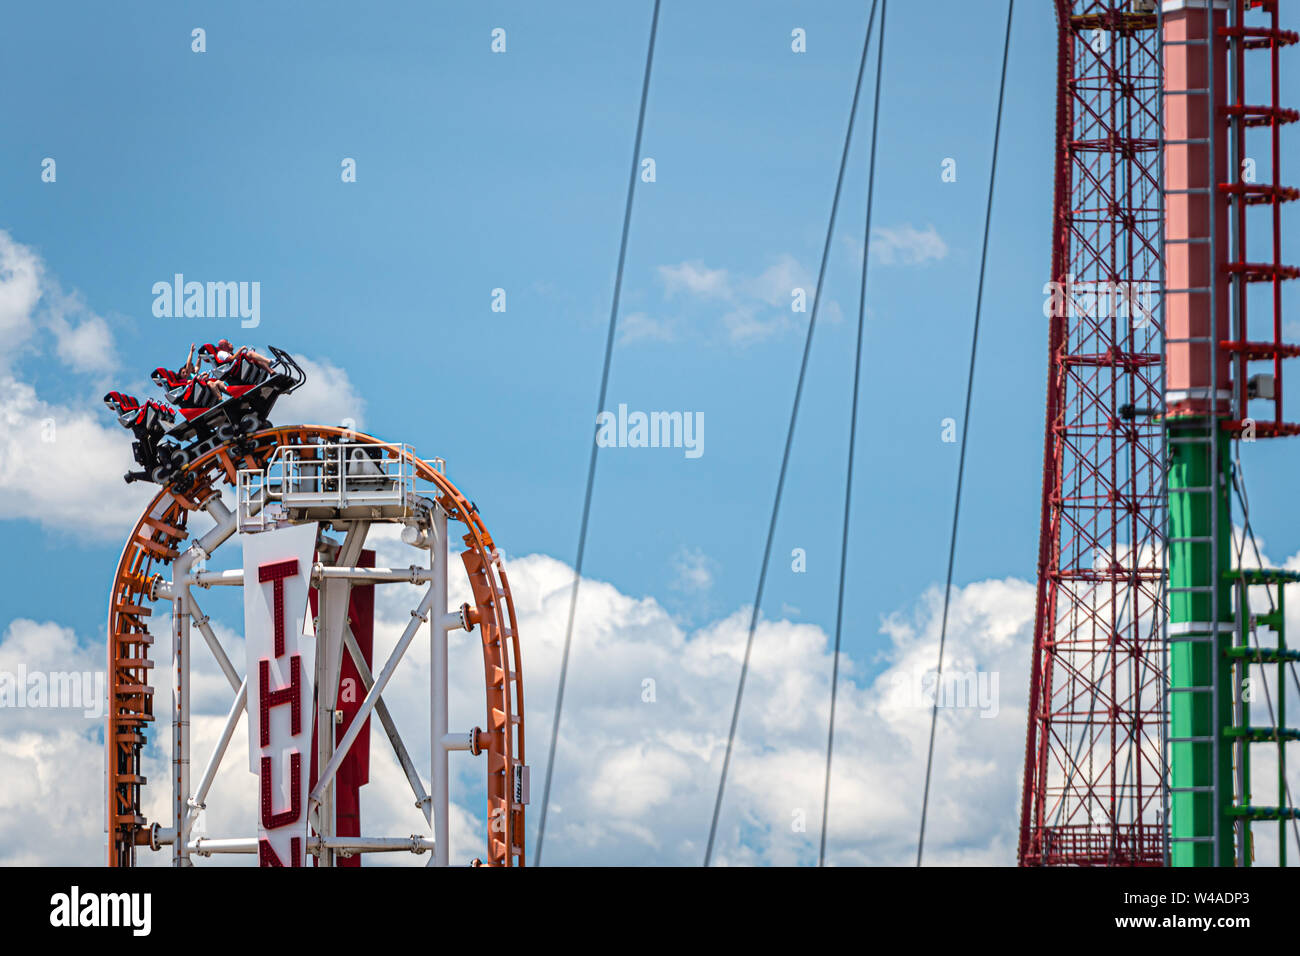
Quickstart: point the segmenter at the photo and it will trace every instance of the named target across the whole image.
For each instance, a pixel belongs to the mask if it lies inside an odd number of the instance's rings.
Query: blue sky
[[[11,112],[0,162],[7,183],[4,225],[109,322],[133,378],[200,339],[240,334],[233,321],[154,319],[150,287],[172,275],[262,282],[262,324],[250,338],[327,358],[344,370],[366,400],[368,428],[447,459],[510,551],[573,556],[650,7],[597,4],[392,7],[383,16],[321,5],[310,18],[283,8],[234,4],[198,11],[146,6],[79,11],[70,26],[57,5],[23,11],[5,46],[6,72],[42,78]],[[758,319],[781,327],[758,342],[734,342],[720,321],[726,303],[667,293],[658,268],[690,262],[752,280],[790,258],[810,288],[815,277],[865,19],[857,4],[749,5],[665,6],[642,148],[658,169],[636,198],[622,311],[680,325],[674,340],[621,342],[614,358],[608,405],[705,413],[706,455],[690,462],[671,450],[601,455],[587,570],[633,593],[667,592],[678,551],[699,549],[715,563],[715,600],[728,609],[751,598],[807,316],[763,302]],[[875,224],[937,231],[948,253],[939,261],[875,268],[870,287],[853,618],[870,621],[932,581],[939,568],[956,449],[939,441],[939,419],[960,413],[1001,40],[1000,17],[893,4],[888,31]],[[998,208],[971,476],[970,542],[997,539],[963,552],[962,576],[1014,573],[1032,562],[1036,493],[1044,362],[1039,305],[1049,198],[1050,43],[1051,13],[1023,4],[1009,82],[1004,177]],[[812,611],[833,594],[865,188],[867,126],[865,110],[840,213],[822,316],[776,553],[803,546],[812,556],[808,575],[774,577],[770,598]],[[10,553],[26,594],[48,593],[39,571]],[[203,21],[209,52],[190,52],[189,29]],[[790,28],[808,31],[809,53],[790,52]],[[489,32],[507,27],[507,54],[491,54]],[[101,571],[117,556],[112,545],[84,558]],[[358,183],[340,183],[341,158],[357,159]],[[33,527],[9,526],[11,533],[61,549]],[[44,156],[57,159],[58,183],[39,181]],[[958,160],[958,182],[940,182],[943,158]],[[491,312],[491,289],[507,290],[507,312]],[[82,625],[103,610],[90,601]]]
[[[340,369],[363,404],[365,430],[447,459],[449,476],[476,501],[506,553],[573,560],[651,6],[647,3],[234,4],[32,4],[10,11],[0,43],[0,81],[10,90],[0,147],[0,225],[110,329],[115,362],[86,374],[67,370],[48,347],[15,352],[11,368],[45,401],[96,409],[105,383],[130,385],[160,362],[178,364],[189,343],[223,337],[300,352]],[[752,601],[807,317],[789,311],[789,286],[814,284],[868,7],[867,3],[667,2],[662,13],[641,155],[655,159],[656,182],[638,184],[607,407],[704,413],[706,453],[692,461],[675,449],[607,449],[600,454],[585,572],[629,596],[654,598],[683,628],[705,625]],[[958,447],[939,440],[942,418],[961,418],[1004,21],[1002,2],[891,3],[886,49],[850,567],[844,648],[869,678],[891,644],[881,619],[909,609],[943,575]],[[1046,348],[1042,287],[1049,270],[1056,30],[1051,4],[1019,3],[1015,17],[956,582],[1033,577],[1037,546]],[[870,120],[867,89],[847,175],[764,608],[771,616],[833,628]],[[122,543],[63,522],[0,520],[0,619],[54,620],[98,647],[107,586]],[[151,285],[178,272],[192,279],[261,282],[261,327],[244,332],[235,320],[154,318]],[[1255,523],[1282,555],[1300,548],[1300,524],[1285,502],[1284,448],[1251,450]],[[717,683],[718,724],[727,720],[735,675]],[[539,775],[546,744],[538,722],[530,739]],[[790,573],[794,547],[808,552],[808,573]],[[206,29],[207,53],[191,53],[190,30]],[[56,158],[57,183],[40,181],[42,158]],[[343,158],[356,159],[357,183],[339,181]],[[507,53],[490,52],[494,27],[507,30]],[[807,31],[807,53],[790,51],[793,28]],[[491,311],[494,288],[506,289],[507,311]],[[944,159],[956,160],[957,181],[941,181]],[[125,432],[116,472],[130,464]],[[53,571],[75,567],[73,588]]]

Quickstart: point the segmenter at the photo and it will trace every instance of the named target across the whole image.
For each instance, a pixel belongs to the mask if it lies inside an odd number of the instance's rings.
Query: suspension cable
[[[547,815],[575,616],[582,571],[596,468],[598,447],[593,432],[571,596],[560,671],[538,831],[535,865],[541,865]],[[597,408],[597,420],[604,409],[607,392],[635,190],[660,7],[660,0],[655,0],[649,37],[622,229]]]
[[[865,307],[876,162],[876,152],[887,8],[887,3],[882,8],[881,28],[877,45],[877,66],[874,95],[866,215],[863,238],[863,253],[849,439],[847,461],[837,605],[824,789],[818,867],[825,866],[825,860],[835,721],[850,522],[850,516],[862,352],[865,322]]]
[[[823,286],[833,233],[869,49],[872,29],[878,0],[873,0],[859,66],[821,259],[813,303],[806,335],[785,444],[749,627],[723,764],[716,796],[704,862],[706,867],[710,864],[745,685],[779,511],[818,311],[822,300]]]
[[[993,144],[982,248],[959,457],[959,461],[949,549],[939,645],[935,700],[932,709],[916,864],[920,868],[922,862],[940,694],[945,643],[951,593],[972,399],[991,219],[1010,45],[1014,0],[1009,0]]]

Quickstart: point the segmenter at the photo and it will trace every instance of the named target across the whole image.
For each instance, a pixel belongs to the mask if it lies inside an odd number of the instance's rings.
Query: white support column
[[[198,539],[172,563],[171,586],[165,590],[172,603],[173,723],[171,766],[172,774],[173,831],[184,834],[189,823],[191,795],[190,791],[191,649],[191,618],[197,616],[190,587],[191,572],[196,562],[203,560],[236,532],[236,516],[225,507],[219,492],[212,495],[201,505],[216,524]],[[180,839],[173,842],[173,866],[192,866],[190,845],[185,839]],[[233,669],[226,660],[223,668],[234,685]],[[220,653],[220,645],[216,642],[215,650]],[[218,653],[219,661],[225,655]]]
[[[448,752],[443,742],[448,728],[448,647],[446,623],[448,594],[448,562],[447,513],[436,504],[433,510],[433,546],[429,549],[433,576],[431,586],[433,597],[430,619],[431,657],[431,793],[434,830],[434,846],[431,866],[447,866],[449,862],[449,820]]]
[[[177,833],[185,833],[190,793],[190,627],[189,586],[183,582],[197,554],[191,549],[176,559],[173,565],[172,649],[173,663],[173,715],[172,766],[173,827]],[[188,846],[184,840],[177,840],[173,845],[173,866],[191,866]]]

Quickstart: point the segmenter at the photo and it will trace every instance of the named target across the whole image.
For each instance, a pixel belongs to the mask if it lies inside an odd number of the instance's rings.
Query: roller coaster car
[[[218,368],[216,372],[183,380],[164,369],[155,371],[155,379],[167,389],[168,399],[177,405],[182,418],[159,436],[151,451],[152,465],[146,463],[137,452],[137,461],[147,469],[148,479],[164,485],[191,462],[223,444],[242,441],[247,435],[270,426],[269,414],[278,398],[294,391],[306,381],[306,375],[290,354],[271,346],[274,359],[270,372],[260,369],[255,382],[229,383],[220,377],[222,372],[233,373],[241,360],[237,358]],[[127,476],[128,482],[146,476],[134,473]]]
[[[104,396],[104,402],[115,414],[121,426],[132,431],[137,440],[132,444],[134,457],[144,470],[137,472],[128,472],[124,477],[127,482],[149,478],[150,472],[160,465],[157,453],[158,442],[168,426],[175,422],[175,410],[167,405],[151,400],[141,405],[135,397],[120,392],[110,392]]]

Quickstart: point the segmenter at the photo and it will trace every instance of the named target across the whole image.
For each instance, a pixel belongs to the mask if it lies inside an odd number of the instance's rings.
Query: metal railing
[[[420,477],[420,465],[443,473],[443,459],[423,460],[416,458],[408,444],[344,442],[285,445],[277,448],[263,469],[240,469],[236,475],[239,532],[267,530],[286,518],[291,509],[326,508],[337,510],[359,507],[381,509],[372,518],[409,516],[437,491]]]

